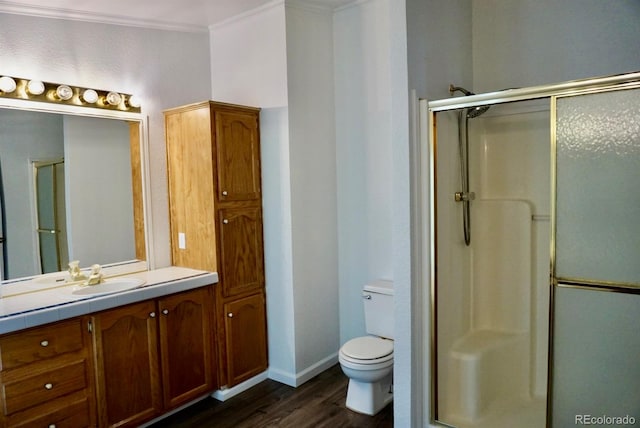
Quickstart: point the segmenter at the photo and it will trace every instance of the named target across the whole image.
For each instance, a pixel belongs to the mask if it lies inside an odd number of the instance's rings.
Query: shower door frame
[[[437,194],[436,163],[437,141],[437,113],[462,109],[549,98],[551,117],[550,130],[551,166],[550,174],[551,188],[550,276],[549,281],[550,292],[548,354],[546,427],[550,426],[551,422],[553,372],[552,368],[553,354],[553,320],[555,287],[569,287],[592,288],[615,292],[640,293],[640,288],[623,284],[608,284],[602,285],[563,279],[559,281],[555,270],[556,218],[556,143],[555,126],[556,98],[623,89],[640,88],[640,72],[623,74],[571,81],[561,83],[498,91],[421,103],[421,120],[426,117],[428,144],[428,181],[429,205],[428,209],[429,221],[428,231],[431,238],[429,242],[429,282],[430,292],[425,300],[425,306],[429,312],[430,340],[429,344],[428,361],[424,368],[425,373],[429,373],[429,386],[425,385],[425,391],[429,391],[430,403],[429,421],[437,426],[451,426],[438,420],[437,331],[437,286],[436,275],[437,251],[436,247],[437,229],[436,206]]]

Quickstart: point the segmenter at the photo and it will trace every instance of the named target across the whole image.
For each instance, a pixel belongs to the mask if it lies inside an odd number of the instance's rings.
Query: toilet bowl
[[[393,310],[393,282],[388,280],[378,280],[364,286],[362,296],[364,304],[365,325],[368,336],[357,337],[348,341],[339,349],[339,360],[342,370],[349,379],[346,407],[354,411],[373,416],[393,400],[392,382],[393,362],[393,333],[394,329]]]
[[[353,339],[343,345],[339,353],[339,360],[342,370],[349,379],[346,407],[359,413],[374,415],[384,408],[393,399],[392,382],[393,360],[393,341],[373,336],[366,336]]]

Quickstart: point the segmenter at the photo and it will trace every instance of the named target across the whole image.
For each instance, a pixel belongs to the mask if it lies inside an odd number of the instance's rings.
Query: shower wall
[[[469,120],[470,191],[475,193],[475,199],[471,204],[471,246],[465,246],[462,228],[462,205],[454,200],[454,193],[461,190],[457,112],[437,113],[437,264],[438,406],[439,420],[463,426],[474,426],[474,421],[484,419],[498,401],[521,395],[524,401],[536,399],[541,403],[546,394],[549,284],[550,200],[550,145],[548,101],[494,106],[483,116]],[[544,407],[539,405],[534,419],[544,421]]]
[[[494,111],[495,116],[477,118],[481,142],[473,146],[476,151],[471,158],[478,160],[471,172],[473,181],[478,183],[476,194],[478,200],[522,201],[531,207],[530,287],[528,291],[530,299],[530,327],[532,354],[532,393],[536,396],[546,395],[547,358],[548,335],[550,246],[550,187],[550,139],[548,101],[544,100],[542,106],[539,102],[521,103],[517,105],[497,106]]]

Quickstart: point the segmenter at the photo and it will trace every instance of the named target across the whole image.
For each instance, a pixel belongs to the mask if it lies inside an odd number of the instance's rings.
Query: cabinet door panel
[[[263,292],[225,304],[225,317],[227,356],[227,368],[229,387],[260,373],[267,369],[266,332],[265,305]]]
[[[167,297],[160,300],[159,305],[160,312],[159,321],[165,407],[170,408],[196,398],[214,389],[213,368],[213,353],[212,342],[213,332],[211,318],[213,303],[209,288],[205,287],[196,290]]]
[[[264,269],[262,223],[261,210],[257,208],[242,208],[238,209],[224,209],[219,211],[220,249],[220,278],[225,296],[230,296],[252,290],[258,290],[264,286]]]
[[[218,200],[223,201],[254,200],[260,199],[260,156],[258,122],[256,113],[250,113],[223,111],[216,111],[214,117],[217,160],[218,194]]]
[[[148,420],[159,414],[162,408],[158,362],[156,308],[155,301],[147,301],[98,314],[94,319],[98,384],[97,391],[101,426],[135,426],[140,421]]]

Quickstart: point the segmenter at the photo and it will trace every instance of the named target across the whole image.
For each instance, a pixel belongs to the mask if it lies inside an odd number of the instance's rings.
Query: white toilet
[[[354,411],[369,415],[374,415],[384,408],[393,398],[392,384],[393,361],[393,333],[394,329],[393,306],[393,282],[386,280],[378,280],[364,286],[363,296],[366,330],[369,336],[355,338],[345,343],[339,351],[339,361],[343,371],[349,378],[346,407]]]

